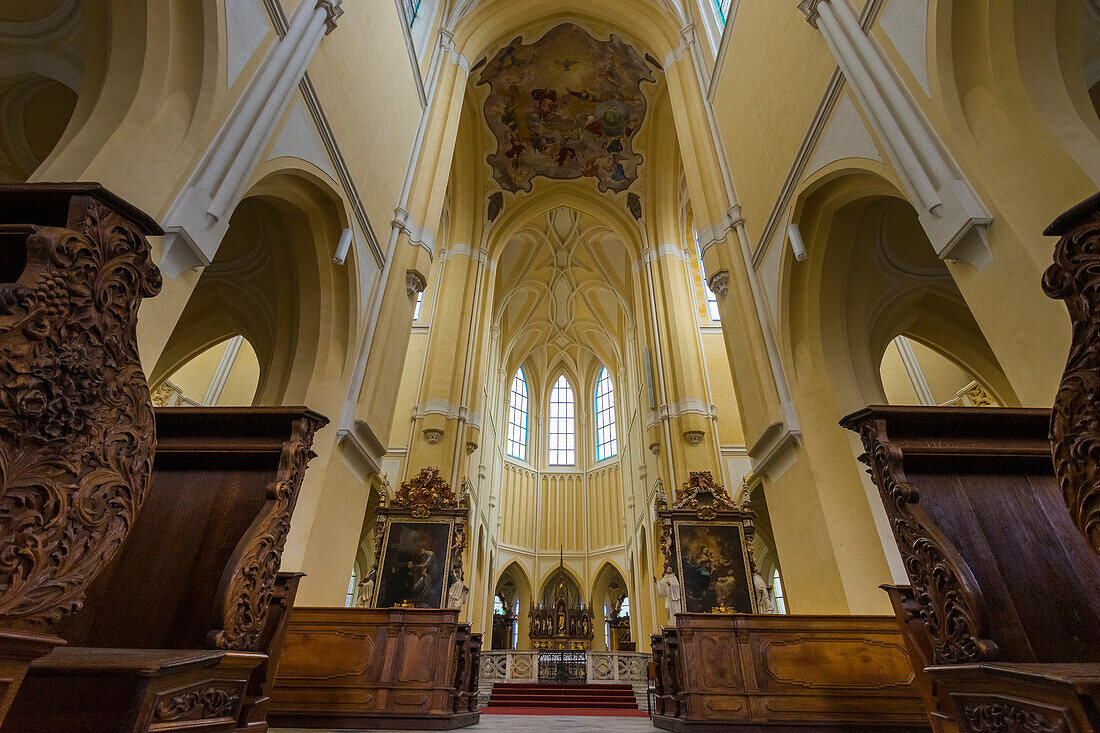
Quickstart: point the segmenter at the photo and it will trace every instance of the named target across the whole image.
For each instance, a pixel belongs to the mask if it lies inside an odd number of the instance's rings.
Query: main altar
[[[584,651],[591,649],[594,621],[591,607],[586,608],[579,598],[571,596],[570,591],[572,584],[562,564],[559,565],[554,578],[552,598],[541,601],[538,606],[532,608],[530,616],[530,636],[535,650]]]

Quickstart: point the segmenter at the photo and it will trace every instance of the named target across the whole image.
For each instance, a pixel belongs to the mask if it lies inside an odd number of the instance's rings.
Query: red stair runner
[[[483,714],[514,714],[588,715],[646,717],[647,713],[639,710],[633,689],[630,684],[551,684],[495,683],[488,702],[482,709]]]

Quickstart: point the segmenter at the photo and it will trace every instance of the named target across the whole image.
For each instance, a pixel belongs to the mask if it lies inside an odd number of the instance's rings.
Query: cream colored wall
[[[247,341],[243,341],[228,373],[217,403],[218,406],[247,406],[253,403],[260,376],[260,368],[255,352]],[[198,403],[202,403],[213,381],[217,370],[228,348],[228,341],[210,348],[193,358],[166,379],[179,388],[184,396]]]
[[[843,228],[844,206],[863,199],[908,196],[859,99],[844,86],[833,109],[821,104],[836,64],[820,32],[809,26],[793,2],[739,2],[718,67],[711,68],[712,49],[680,46],[683,19],[651,0],[484,0],[455,15],[453,2],[430,23],[452,13],[453,52],[440,52],[432,31],[418,59],[431,108],[424,117],[397,7],[391,0],[345,0],[337,28],[322,39],[308,72],[375,235],[393,263],[384,277],[362,251],[340,269],[329,263],[341,228],[356,223],[352,192],[332,172],[320,130],[306,120],[318,158],[302,151],[274,157],[302,96],[294,92],[243,191],[302,215],[279,233],[303,256],[293,261],[312,284],[264,316],[274,344],[302,333],[284,382],[263,392],[263,402],[305,402],[334,420],[318,439],[284,557],[284,568],[306,570],[299,603],[340,605],[361,532],[371,483],[384,460],[394,483],[429,461],[475,484],[469,534],[485,541],[468,552],[468,578],[476,589],[465,615],[485,628],[494,584],[513,559],[529,575],[532,594],[556,562],[555,546],[570,545],[566,563],[589,594],[604,562],[612,561],[630,587],[639,640],[662,619],[648,581],[658,564],[651,503],[659,479],[670,493],[690,469],[723,472],[735,483],[747,462],[765,497],[791,609],[797,612],[887,612],[878,584],[904,578],[881,507],[856,462],[857,446],[835,424],[840,415],[882,395],[909,401],[892,337],[862,325],[844,279],[821,254]],[[954,319],[941,329],[946,360],[913,343],[937,401],[950,399],[969,373],[979,374],[1009,404],[1048,405],[1066,354],[1068,324],[1063,306],[1042,296],[1037,285],[1052,245],[1040,232],[1056,214],[1094,192],[1100,180],[1100,126],[1080,73],[1096,42],[1081,37],[1080,0],[928,0],[927,26],[880,22],[908,0],[884,0],[869,32],[994,221],[987,234],[993,260],[981,270],[959,261],[944,264],[942,307],[925,305],[913,328],[936,332],[933,315]],[[95,180],[163,220],[277,40],[275,29],[265,25],[231,85],[225,3],[147,0],[82,5],[84,50],[56,38],[41,42],[47,55],[78,67],[82,81],[70,123],[30,180]],[[612,366],[622,405],[618,469],[527,474],[504,459],[501,443],[510,344],[492,309],[504,284],[489,269],[510,237],[554,207],[568,207],[600,220],[630,251],[629,273],[617,287],[630,316],[614,323],[604,345],[582,344],[572,361],[579,397],[589,401],[586,364],[596,358]],[[466,69],[519,30],[534,33],[565,17],[630,38],[664,64],[639,146],[648,161],[637,187],[646,208],[641,223],[587,182],[539,182],[534,195],[512,197],[492,228],[484,222],[486,134],[475,81]],[[185,269],[142,307],[138,343],[148,371],[160,361],[202,275]],[[721,324],[708,322],[686,211],[699,229],[720,229],[707,255],[707,274],[729,273],[729,293],[720,297]],[[713,403],[717,419],[694,414],[652,419],[641,352],[649,348],[657,404]],[[202,399],[221,346],[175,372],[189,397]],[[221,404],[250,402],[248,383],[266,376],[246,357],[231,373]],[[482,422],[433,415],[410,426],[413,407],[432,398],[462,405]],[[408,273],[429,278],[425,320],[412,329]],[[791,220],[804,226],[811,259],[795,263],[781,232]],[[445,441],[429,447],[421,432],[428,425],[445,428]],[[457,243],[483,258],[440,255]],[[408,212],[407,226],[390,228],[397,206]],[[819,154],[826,159],[815,171],[798,168]],[[746,265],[743,252],[760,249],[761,262]],[[771,217],[780,235],[761,241]],[[688,431],[705,434],[698,446],[683,439]],[[911,65],[924,49],[926,75]]]

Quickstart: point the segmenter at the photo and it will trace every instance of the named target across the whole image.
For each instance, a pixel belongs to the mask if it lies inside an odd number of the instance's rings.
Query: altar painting
[[[719,607],[729,608],[738,613],[754,613],[751,573],[745,547],[743,527],[739,522],[699,521],[680,521],[674,523],[677,562],[682,586],[684,609],[690,613],[712,612]]]
[[[449,566],[448,551],[451,545],[452,522],[389,521],[382,552],[375,606],[382,608],[405,605],[417,608],[442,608],[445,590],[446,571]]]

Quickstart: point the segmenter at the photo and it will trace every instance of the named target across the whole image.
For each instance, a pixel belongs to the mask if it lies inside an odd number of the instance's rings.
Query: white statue
[[[759,573],[754,573],[753,581],[754,585],[757,602],[758,613],[765,614],[776,614],[777,610],[773,602],[769,588],[766,582]]]
[[[369,573],[359,582],[356,603],[356,607],[363,608],[371,607],[376,579],[377,565],[373,565]]]
[[[669,624],[675,624],[675,613],[682,611],[682,595],[680,581],[673,571],[670,565],[665,564],[663,577],[659,579],[654,578],[657,596],[664,599]]]
[[[464,576],[461,568],[456,568],[453,574],[453,579],[447,592],[446,607],[454,609],[461,609],[467,600],[469,592],[469,588],[464,582]]]

